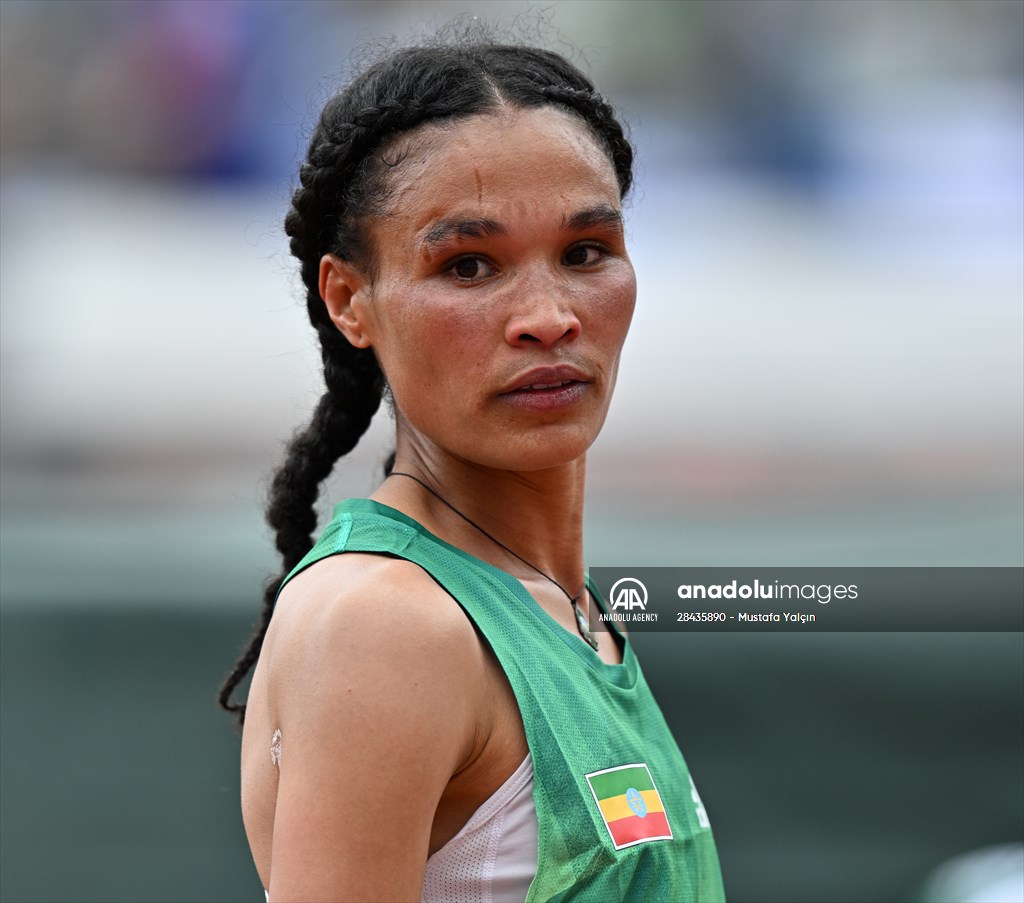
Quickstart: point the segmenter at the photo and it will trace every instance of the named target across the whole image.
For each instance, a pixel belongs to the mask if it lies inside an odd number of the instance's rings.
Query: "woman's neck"
[[[585,474],[585,457],[548,469],[524,472],[485,468],[444,455],[404,454],[400,445],[392,477],[386,480],[371,497],[375,500],[401,510],[450,543],[511,573],[535,576],[538,571],[574,595],[583,586],[582,521]]]

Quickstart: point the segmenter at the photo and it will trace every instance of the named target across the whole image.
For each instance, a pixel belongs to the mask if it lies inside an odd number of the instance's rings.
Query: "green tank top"
[[[534,769],[533,793],[538,822],[538,867],[526,901],[573,901],[599,903],[619,901],[664,901],[670,903],[725,900],[719,862],[707,817],[682,756],[642,674],[631,644],[623,636],[623,664],[609,666],[586,644],[551,618],[514,577],[440,540],[408,516],[371,500],[350,499],[337,506],[332,523],[287,579],[324,557],[346,552],[381,553],[409,560],[420,566],[455,599],[489,642],[508,678],[519,705]],[[595,587],[588,582],[589,591],[604,609]]]

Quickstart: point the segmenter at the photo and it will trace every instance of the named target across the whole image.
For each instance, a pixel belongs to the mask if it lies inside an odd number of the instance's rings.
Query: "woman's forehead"
[[[615,171],[604,149],[581,120],[554,108],[546,107],[470,117],[416,136],[403,160],[390,177],[389,229],[401,224],[424,238],[451,221],[466,223],[480,222],[481,231],[498,231],[525,217],[565,219],[598,207],[619,207],[619,190]]]

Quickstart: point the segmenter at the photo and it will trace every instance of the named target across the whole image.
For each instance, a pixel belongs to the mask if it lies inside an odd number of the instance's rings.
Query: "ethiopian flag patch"
[[[647,765],[642,763],[615,767],[585,775],[616,850],[653,840],[669,839],[673,837],[661,797],[655,786]]]

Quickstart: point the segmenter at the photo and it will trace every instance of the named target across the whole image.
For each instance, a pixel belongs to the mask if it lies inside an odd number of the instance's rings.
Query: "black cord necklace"
[[[561,590],[572,606],[578,631],[580,635],[594,650],[598,650],[598,639],[591,631],[585,616],[577,604],[586,590],[585,586],[576,596],[572,596],[560,583],[507,546],[459,510],[433,488],[421,479],[409,473],[393,471],[390,476],[406,477],[416,482],[433,495],[458,516],[508,553],[542,576]]]

